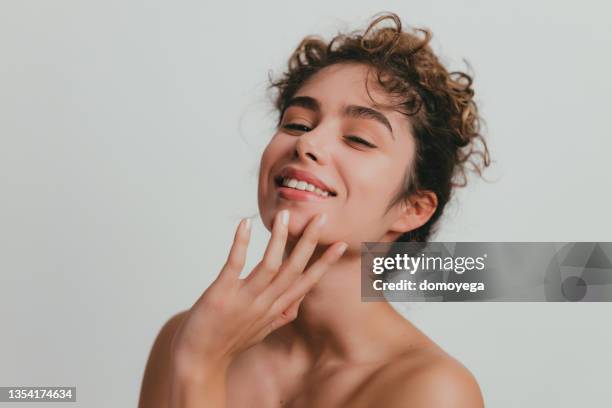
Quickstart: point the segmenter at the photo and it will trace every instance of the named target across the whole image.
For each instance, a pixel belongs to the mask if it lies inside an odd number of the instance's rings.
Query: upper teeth
[[[311,184],[304,181],[291,178],[283,178],[282,185],[287,187],[296,189],[300,190],[313,192],[326,198],[329,194],[329,192],[323,190]]]

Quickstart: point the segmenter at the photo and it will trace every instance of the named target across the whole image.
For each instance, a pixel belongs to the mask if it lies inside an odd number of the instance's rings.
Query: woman
[[[258,202],[262,221],[272,234],[262,260],[244,279],[240,279],[249,240],[250,220],[246,219],[239,224],[227,261],[216,279],[190,309],[174,316],[163,327],[153,347],[144,376],[139,406],[145,407],[482,407],[480,388],[468,370],[447,354],[385,302],[360,302],[360,242],[427,241],[458,180],[465,182],[466,162],[478,171],[489,164],[487,147],[478,130],[479,121],[469,75],[447,72],[428,46],[430,32],[420,29],[424,36],[403,32],[398,16],[389,13],[374,20],[364,34],[339,35],[328,44],[315,37],[306,37],[290,58],[288,71],[271,85],[279,92],[276,103],[280,116],[276,132],[262,155],[259,175]],[[393,27],[380,24],[391,19]]]

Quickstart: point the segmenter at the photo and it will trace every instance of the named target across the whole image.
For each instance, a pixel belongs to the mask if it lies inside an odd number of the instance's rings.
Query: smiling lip
[[[304,190],[304,191],[282,186],[277,187],[278,193],[279,196],[284,199],[298,201],[321,201],[328,200],[331,196],[324,197],[309,191]]]
[[[329,199],[337,195],[335,191],[329,187],[321,180],[309,172],[292,167],[284,167],[274,179],[279,195],[283,198],[291,200],[306,201],[320,201]],[[306,190],[300,190],[284,186],[282,184],[284,178],[292,178],[309,183],[330,194],[326,197]]]
[[[304,181],[317,187],[324,191],[328,191],[332,197],[333,196],[337,195],[336,192],[313,174],[309,172],[292,167],[284,167],[274,179],[278,186],[282,185],[282,178],[294,178],[298,180]]]

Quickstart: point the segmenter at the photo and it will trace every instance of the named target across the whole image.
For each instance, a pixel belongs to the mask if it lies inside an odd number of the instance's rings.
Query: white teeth
[[[320,189],[311,184],[304,181],[291,178],[283,178],[282,183],[283,186],[296,189],[303,191],[307,191],[316,193],[318,195],[325,197],[330,196],[329,192]]]

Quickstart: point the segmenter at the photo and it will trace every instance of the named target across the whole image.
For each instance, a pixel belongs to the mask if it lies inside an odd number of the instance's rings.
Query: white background
[[[159,328],[171,315],[190,306],[217,273],[224,260],[238,219],[256,213],[256,178],[259,155],[272,133],[275,115],[266,93],[268,70],[279,74],[292,50],[307,33],[329,37],[338,31],[364,28],[372,15],[385,9],[398,13],[406,24],[432,28],[434,48],[451,69],[465,69],[462,58],[468,59],[475,73],[475,84],[495,164],[488,173],[491,183],[474,180],[449,207],[436,241],[611,241],[610,127],[612,83],[610,6],[603,2],[512,1],[401,1],[364,5],[353,1],[263,2],[2,0],[0,10],[0,385],[77,385],[78,407],[135,407],[146,358]],[[610,325],[612,304],[399,304],[407,316],[476,374],[489,407],[604,407],[611,402],[612,332]],[[267,231],[256,222],[249,262],[253,266],[266,243]]]

